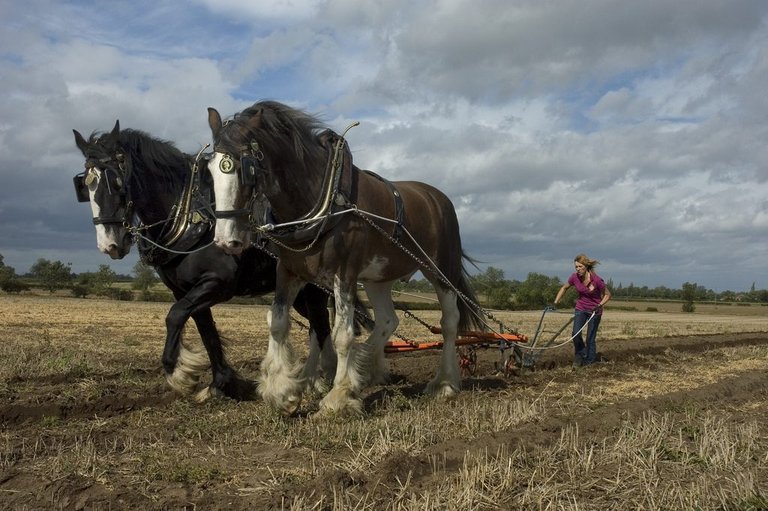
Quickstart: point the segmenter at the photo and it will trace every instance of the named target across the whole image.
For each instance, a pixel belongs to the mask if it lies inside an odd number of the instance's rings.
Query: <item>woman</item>
[[[604,282],[592,269],[600,262],[589,258],[584,254],[580,254],[575,257],[574,262],[575,273],[570,276],[568,280],[559,290],[554,300],[555,305],[559,302],[568,288],[574,286],[579,295],[575,305],[575,312],[573,326],[573,339],[575,351],[574,367],[580,367],[592,364],[598,361],[596,342],[597,331],[601,320],[603,305],[611,299],[611,294]],[[582,333],[588,321],[586,345]]]

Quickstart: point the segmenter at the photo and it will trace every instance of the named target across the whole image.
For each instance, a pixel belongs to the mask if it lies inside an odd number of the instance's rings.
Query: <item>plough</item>
[[[506,333],[494,332],[462,331],[456,341],[457,346],[469,348],[459,351],[459,361],[462,377],[471,376],[475,374],[477,360],[476,350],[480,348],[494,348],[500,350],[501,360],[496,365],[497,372],[508,376],[521,369],[534,369],[537,360],[544,351],[558,346],[553,346],[560,335],[573,322],[573,314],[569,312],[570,318],[564,325],[554,332],[544,330],[544,320],[547,313],[559,312],[554,307],[550,306],[544,308],[532,340],[528,336],[515,332]],[[407,339],[400,338],[391,340],[385,345],[385,353],[393,354],[442,348],[443,341],[431,341],[419,342]],[[441,334],[442,330],[435,326],[427,326],[432,334]],[[545,334],[553,334],[545,339]],[[513,352],[507,355],[508,350]]]
[[[504,333],[469,331],[464,331],[456,341],[457,346],[489,344],[494,341],[498,344],[502,344],[507,348],[514,344],[528,342],[528,337],[524,335],[515,333]],[[402,339],[390,340],[385,347],[385,353],[397,353],[428,349],[436,349],[442,347],[443,341],[435,341],[419,342]],[[442,329],[438,327],[430,327],[431,334],[442,334]]]

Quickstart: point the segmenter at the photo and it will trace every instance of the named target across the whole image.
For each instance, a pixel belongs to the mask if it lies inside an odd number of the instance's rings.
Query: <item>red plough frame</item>
[[[495,343],[497,344],[508,345],[528,342],[528,337],[524,335],[515,333],[502,333],[471,331],[460,332],[460,336],[456,341],[457,346],[490,344]],[[385,346],[385,353],[399,353],[430,349],[438,349],[442,347],[443,341],[416,342],[407,340],[397,339],[389,341]],[[440,327],[430,327],[430,331],[434,334],[442,334]]]

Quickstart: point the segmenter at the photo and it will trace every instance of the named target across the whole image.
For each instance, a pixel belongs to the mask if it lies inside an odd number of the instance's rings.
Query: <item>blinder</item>
[[[260,159],[255,156],[248,154],[244,154],[241,158],[240,162],[241,164],[239,176],[241,184],[245,186],[256,186],[256,179],[257,171],[261,166]]]
[[[127,192],[123,177],[125,173],[123,154],[118,154],[114,160],[117,162],[117,168],[103,167],[102,174],[107,193],[111,196],[120,196],[120,207],[124,209],[124,213],[119,216],[115,215],[109,216],[98,216],[93,218],[93,225],[110,224],[126,224],[131,214],[133,204],[129,201],[126,205]],[[92,159],[87,159],[85,171],[74,176],[73,181],[77,202],[90,202],[90,187],[98,178],[96,171],[97,163]],[[111,162],[113,158],[102,158],[98,163],[105,164]],[[112,178],[109,173],[115,173]]]
[[[88,186],[95,177],[91,174],[93,167],[90,167],[85,171],[74,176],[73,179],[77,201],[80,202],[89,202],[90,198]],[[117,171],[107,168],[103,170],[104,177],[109,195],[116,195],[125,196],[126,194],[123,184],[123,180]],[[116,172],[115,180],[116,190],[109,179],[109,171]]]
[[[77,201],[80,202],[89,202],[90,198],[89,191],[85,181],[86,181],[86,173],[81,173],[74,176],[73,179]]]
[[[250,153],[244,147],[240,159],[240,167],[238,171],[239,182],[244,186],[256,186],[258,173],[267,171],[263,165],[264,155],[257,142],[250,143]],[[224,152],[219,164],[219,169],[222,173],[229,174],[235,170],[235,166],[232,157],[228,152]]]

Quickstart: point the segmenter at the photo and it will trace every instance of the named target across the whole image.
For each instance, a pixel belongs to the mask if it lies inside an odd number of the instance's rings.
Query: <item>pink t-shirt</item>
[[[599,307],[605,288],[605,284],[601,278],[594,272],[591,273],[591,281],[588,286],[584,286],[576,271],[568,278],[568,283],[575,287],[579,295],[575,305],[575,310],[587,311],[591,311]],[[597,310],[597,314],[601,314],[602,310]]]

